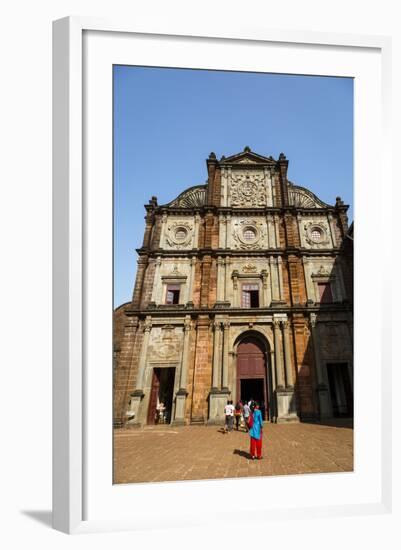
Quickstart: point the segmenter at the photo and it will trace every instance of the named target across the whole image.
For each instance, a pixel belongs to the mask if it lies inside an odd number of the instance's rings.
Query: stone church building
[[[277,160],[257,154],[246,147],[243,152],[218,160],[213,152],[207,160],[207,183],[188,188],[167,204],[159,205],[156,196],[146,206],[146,222],[142,247],[138,249],[138,265],[132,300],[114,311],[114,426],[144,425],[162,421],[174,424],[223,423],[226,400],[253,399],[260,401],[265,419],[272,422],[313,421],[353,414],[353,360],[352,273],[353,231],[347,224],[347,207],[338,196],[334,205],[326,204],[310,191],[291,182],[287,179],[288,161],[283,153]]]

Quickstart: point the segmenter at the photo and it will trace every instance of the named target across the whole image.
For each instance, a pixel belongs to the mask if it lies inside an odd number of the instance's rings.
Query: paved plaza
[[[264,423],[263,460],[251,460],[249,454],[249,437],[244,430],[224,434],[221,428],[214,426],[193,426],[175,427],[159,425],[146,427],[139,429],[116,429],[114,435],[114,483],[150,482],[280,475],[305,473],[344,472],[353,470],[353,430],[349,422],[344,421],[335,426],[318,424],[301,423],[297,424],[276,424]]]

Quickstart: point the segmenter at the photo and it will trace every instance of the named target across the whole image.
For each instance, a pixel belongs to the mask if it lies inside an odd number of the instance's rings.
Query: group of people
[[[262,459],[262,445],[263,419],[259,403],[251,399],[249,402],[238,401],[234,407],[232,399],[228,401],[225,407],[225,425],[224,432],[227,433],[233,431],[235,421],[237,432],[240,426],[244,426],[250,437],[250,454],[252,459]]]

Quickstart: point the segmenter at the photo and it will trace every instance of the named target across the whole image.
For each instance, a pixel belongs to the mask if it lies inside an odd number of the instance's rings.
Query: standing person
[[[236,429],[238,432],[239,428],[239,424],[241,417],[243,405],[242,407],[242,401],[238,401],[235,407],[234,415],[235,417]]]
[[[247,432],[249,431],[248,425],[248,421],[250,414],[250,408],[247,402],[246,404],[246,401],[243,407],[243,414],[245,426],[246,433]]]
[[[233,430],[234,416],[234,412],[235,408],[234,408],[232,400],[228,400],[230,401],[227,401],[227,405],[225,407],[225,413],[226,421],[225,430],[227,433],[227,431],[231,432]]]
[[[250,452],[252,459],[262,459],[262,444],[263,422],[262,415],[259,406],[257,402],[254,403],[253,418],[252,425],[249,431],[250,439]]]

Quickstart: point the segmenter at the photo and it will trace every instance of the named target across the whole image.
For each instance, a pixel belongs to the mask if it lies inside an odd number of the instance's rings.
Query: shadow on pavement
[[[235,449],[233,452],[233,454],[236,454],[242,457],[249,459],[251,459],[251,455],[247,452],[239,449]]]
[[[332,419],[327,419],[319,421],[313,421],[307,422],[309,421],[304,420],[300,421],[303,423],[307,423],[316,425],[320,425],[333,427],[353,429],[354,425],[353,418],[330,418]]]

